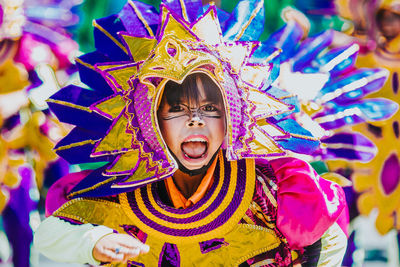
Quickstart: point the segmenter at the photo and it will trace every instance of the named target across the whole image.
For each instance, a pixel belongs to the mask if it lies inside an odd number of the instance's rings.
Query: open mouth
[[[181,145],[181,149],[185,157],[189,158],[190,159],[198,159],[203,158],[206,156],[208,147],[208,139],[203,136],[191,136],[187,138],[186,138],[182,144]]]

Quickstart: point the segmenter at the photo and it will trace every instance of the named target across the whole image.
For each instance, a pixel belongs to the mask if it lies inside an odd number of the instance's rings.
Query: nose
[[[187,122],[187,126],[192,127],[196,126],[201,127],[205,125],[205,123],[201,115],[196,111],[194,112],[192,112],[190,117],[189,118]]]

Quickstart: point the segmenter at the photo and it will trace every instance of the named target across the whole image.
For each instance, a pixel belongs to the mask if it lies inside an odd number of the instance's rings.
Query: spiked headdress
[[[143,3],[129,1],[119,14],[95,21],[95,38],[97,50],[77,59],[81,80],[89,86],[89,90],[76,86],[68,85],[50,98],[48,104],[61,121],[77,125],[56,147],[57,153],[73,164],[89,162],[103,162],[104,166],[95,170],[74,189],[70,196],[95,196],[119,193],[172,175],[177,168],[177,164],[165,145],[157,125],[156,111],[166,82],[170,80],[180,83],[192,72],[204,72],[219,85],[224,100],[228,125],[227,135],[226,158],[230,160],[284,155],[287,149],[299,152],[312,152],[318,145],[318,141],[307,131],[287,116],[295,110],[293,97],[271,85],[279,72],[279,50],[263,46],[256,40],[262,28],[263,14],[263,1],[241,1],[235,11],[230,15],[211,5],[202,13],[201,1],[166,1],[161,5],[159,15],[154,8]],[[239,8],[247,10],[245,14],[239,14]]]

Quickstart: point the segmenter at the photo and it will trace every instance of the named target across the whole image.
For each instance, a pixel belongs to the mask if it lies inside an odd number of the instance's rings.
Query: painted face
[[[389,40],[393,40],[392,39],[397,37],[400,33],[400,15],[394,13],[387,10],[380,10],[378,14],[378,24],[380,27],[381,32],[384,37]]]
[[[158,111],[158,121],[162,135],[167,146],[181,164],[189,170],[193,170],[198,169],[208,164],[221,145],[224,139],[226,131],[225,110],[218,87],[212,82],[217,91],[214,90],[214,94],[220,94],[215,98],[208,97],[206,92],[210,92],[209,88],[205,88],[204,79],[194,75],[195,85],[197,87],[196,100],[189,97],[181,97],[172,103],[168,103],[166,95],[169,92],[165,92]]]

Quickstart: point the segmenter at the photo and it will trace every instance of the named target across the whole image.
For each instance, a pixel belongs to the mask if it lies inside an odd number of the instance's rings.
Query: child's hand
[[[148,245],[144,244],[137,239],[129,235],[125,234],[110,234],[105,236],[98,240],[93,249],[93,256],[97,261],[104,262],[119,262],[126,263],[129,258],[136,257],[141,254],[147,253],[150,249]]]

